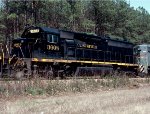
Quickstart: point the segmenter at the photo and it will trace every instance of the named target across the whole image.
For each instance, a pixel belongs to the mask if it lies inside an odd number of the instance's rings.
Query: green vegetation
[[[108,34],[116,38],[120,38],[125,40],[129,40],[136,43],[146,43],[150,42],[150,14],[142,7],[135,9],[125,0],[101,0],[103,1],[92,0],[88,1],[84,0],[56,0],[34,1],[17,1],[5,0],[1,3],[0,18],[0,40],[12,39],[20,36],[26,24],[33,25],[52,27],[59,28],[67,30],[77,31],[89,33],[95,33],[99,35],[103,35]]]

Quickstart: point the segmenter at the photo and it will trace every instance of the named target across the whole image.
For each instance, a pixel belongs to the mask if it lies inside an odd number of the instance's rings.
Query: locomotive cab
[[[19,57],[28,58],[32,58],[36,57],[40,58],[46,57],[44,58],[49,58],[58,56],[59,46],[59,31],[56,29],[49,28],[43,27],[28,27],[30,28],[26,28],[21,37],[22,38],[18,38],[14,40],[13,41],[13,46],[12,44],[13,50],[12,55],[14,54]]]

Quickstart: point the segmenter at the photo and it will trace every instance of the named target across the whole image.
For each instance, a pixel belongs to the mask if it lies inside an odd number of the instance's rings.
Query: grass
[[[0,101],[0,113],[3,114],[27,114],[25,113],[32,114],[149,114],[150,110],[149,105],[150,107],[150,101],[149,103],[150,97],[150,91],[149,93],[150,86],[146,86],[148,87],[144,87],[137,89],[125,89],[109,91],[101,91],[89,93],[75,94],[70,94],[58,96],[54,96],[46,97],[48,96],[40,97],[25,97],[13,100],[11,99],[6,102],[2,101],[1,103]]]
[[[37,79],[22,81],[2,81],[0,84],[0,96],[8,97],[14,95],[48,95],[52,96],[53,95],[57,95],[65,93],[78,93],[95,91],[102,90],[117,88],[132,87],[138,87],[139,83],[144,83],[149,84],[150,82],[150,78],[148,77],[144,79],[146,80],[131,80],[125,75],[121,74],[117,74],[117,76],[115,75],[106,76],[102,79],[80,79],[62,80],[42,80],[38,78]]]
[[[0,102],[0,113],[5,114],[9,113],[12,114],[16,113],[21,114],[29,113],[50,114],[67,114],[65,113],[72,114],[110,114],[114,113],[119,114],[146,114],[150,111],[149,106],[150,94],[148,91],[150,88],[150,86],[137,89],[131,89],[136,88],[140,86],[140,84],[144,85],[145,84],[150,84],[150,77],[143,78],[129,79],[127,75],[121,74],[112,75],[106,76],[101,79],[87,79],[89,78],[82,79],[60,80],[42,80],[38,78],[30,80],[22,81],[0,81],[0,97],[5,98],[3,97],[7,97],[11,99],[0,99],[3,102]],[[26,96],[28,97],[23,97],[15,98],[19,96]],[[112,91],[107,91],[111,89],[116,89]],[[73,94],[75,93],[83,93],[81,94]],[[54,96],[58,94],[60,96]],[[35,95],[37,97],[31,97]],[[126,88],[125,90],[121,88]]]

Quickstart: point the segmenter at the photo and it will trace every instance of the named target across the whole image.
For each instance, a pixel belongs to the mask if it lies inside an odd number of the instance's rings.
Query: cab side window
[[[58,36],[56,35],[51,34],[47,34],[47,42],[52,43],[58,43]]]

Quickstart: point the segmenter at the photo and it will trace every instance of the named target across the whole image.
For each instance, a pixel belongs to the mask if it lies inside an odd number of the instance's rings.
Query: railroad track
[[[67,77],[62,79],[59,77],[53,78],[55,79],[50,79],[42,77],[32,78],[22,78],[18,79],[14,78],[0,78],[0,81],[20,81],[35,80],[84,80],[88,79],[101,80],[113,79],[113,77],[107,77],[93,76],[87,76],[89,77],[81,76],[78,76],[74,77]],[[148,78],[150,78],[150,77],[143,77],[137,76],[136,78],[134,77],[126,77],[129,78],[131,80],[138,80],[136,79],[144,80]]]

